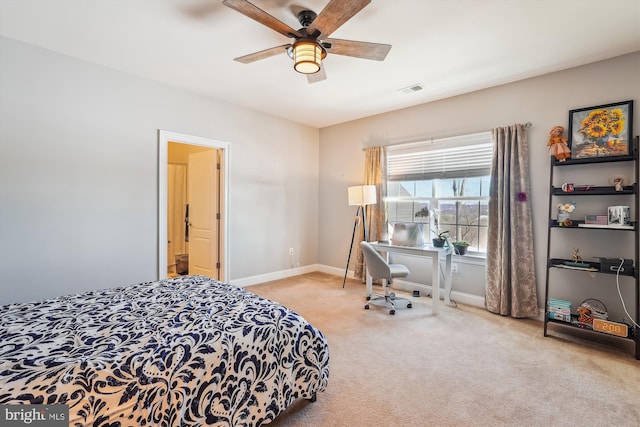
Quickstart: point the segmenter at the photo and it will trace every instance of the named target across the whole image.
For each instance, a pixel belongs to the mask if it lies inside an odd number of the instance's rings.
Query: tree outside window
[[[430,241],[438,232],[449,231],[450,241],[468,241],[470,252],[486,253],[487,240],[489,187],[489,176],[483,177],[439,179],[432,180],[414,181],[388,182],[388,219],[390,223],[403,222],[413,222],[429,224],[425,231],[425,240]]]

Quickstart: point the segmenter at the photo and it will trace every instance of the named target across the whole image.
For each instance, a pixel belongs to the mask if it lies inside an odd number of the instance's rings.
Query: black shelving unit
[[[578,159],[568,159],[561,163],[551,156],[550,169],[549,215],[547,243],[547,263],[545,296],[544,337],[548,336],[549,330],[548,325],[552,324],[564,327],[590,331],[594,334],[603,334],[603,332],[592,330],[586,325],[574,321],[566,322],[554,319],[549,317],[549,298],[553,298],[551,279],[551,271],[555,269],[567,269],[565,262],[573,261],[568,259],[555,258],[551,256],[552,240],[559,229],[566,229],[568,233],[573,233],[579,230],[602,230],[602,233],[634,233],[634,262],[633,266],[620,273],[620,276],[628,276],[634,279],[635,324],[640,324],[640,282],[639,265],[640,228],[638,219],[640,215],[640,200],[639,193],[640,171],[638,161],[638,148],[640,144],[640,138],[636,136],[629,155],[598,158]],[[577,220],[571,221],[571,225],[560,224],[553,218],[556,214],[554,199],[559,196],[569,196],[574,197],[628,195],[634,195],[635,215],[630,228],[588,227],[584,221]],[[634,162],[635,176],[635,182],[631,185],[623,187],[621,191],[616,191],[615,186],[582,186],[569,193],[554,185],[554,170],[558,167],[579,167],[583,165],[598,163],[609,163],[611,162]],[[629,333],[627,337],[605,334],[610,337],[635,341],[635,358],[640,360],[640,327],[629,325]],[[590,268],[582,271],[578,268],[568,269],[582,275],[586,271],[596,274],[615,275],[616,271],[601,271],[601,263],[588,261]],[[576,320],[577,315],[572,312],[571,320]]]

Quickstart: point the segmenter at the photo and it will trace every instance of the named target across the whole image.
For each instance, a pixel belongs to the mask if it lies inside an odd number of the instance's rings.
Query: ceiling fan
[[[300,10],[296,15],[302,27],[297,31],[246,0],[223,0],[223,4],[262,24],[287,37],[295,40],[291,43],[285,44],[236,58],[235,60],[242,63],[250,63],[285,52],[294,60],[294,70],[307,75],[309,83],[314,83],[326,79],[326,75],[322,61],[328,53],[380,61],[384,60],[392,46],[384,44],[329,38],[327,37],[372,1],[370,0],[330,0],[324,9],[318,14],[310,10]]]

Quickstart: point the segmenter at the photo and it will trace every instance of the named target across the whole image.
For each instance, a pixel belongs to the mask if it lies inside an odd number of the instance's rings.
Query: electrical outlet
[[[294,248],[289,248],[289,255],[294,255]]]
[[[452,273],[458,273],[458,263],[452,263],[451,268]]]

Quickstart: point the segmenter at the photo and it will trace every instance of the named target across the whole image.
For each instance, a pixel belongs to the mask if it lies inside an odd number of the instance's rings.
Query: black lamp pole
[[[345,285],[350,261],[355,235],[356,230],[360,221],[360,214],[362,214],[364,237],[364,241],[368,241],[368,236],[366,218],[366,209],[364,205],[360,205],[357,210],[353,229],[351,242],[349,250],[349,253],[345,270],[345,273],[342,286],[344,289]]]

